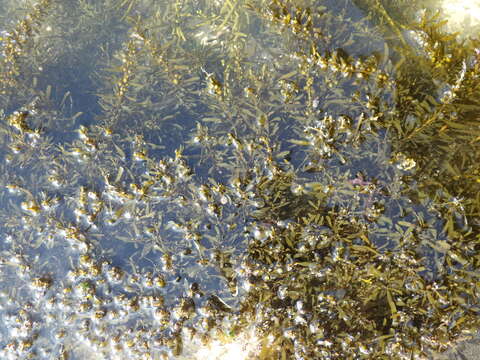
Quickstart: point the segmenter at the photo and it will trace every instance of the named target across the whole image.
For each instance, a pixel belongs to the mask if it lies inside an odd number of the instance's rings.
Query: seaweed
[[[480,62],[478,39],[452,32],[444,13],[428,1],[346,0],[339,1],[291,0],[160,1],[138,0],[70,1],[26,1],[20,9],[13,0],[1,4],[6,15],[0,18],[0,237],[0,313],[5,322],[0,326],[0,356],[7,358],[188,358],[224,358],[241,347],[245,359],[421,359],[448,349],[478,329],[479,309],[480,223],[479,114]]]

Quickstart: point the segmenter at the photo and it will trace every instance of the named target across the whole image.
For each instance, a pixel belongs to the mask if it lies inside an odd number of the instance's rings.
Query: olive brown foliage
[[[227,343],[251,330],[256,338],[248,356],[261,359],[424,359],[433,351],[443,351],[478,328],[480,202],[479,129],[480,46],[477,39],[460,37],[447,31],[442,16],[425,2],[388,1],[242,0],[164,1],[134,0],[72,1],[45,0],[5,3],[0,35],[0,153],[1,285],[0,312],[6,316],[0,344],[3,356],[84,358],[94,353],[107,358],[113,353],[132,358],[190,357],[195,344]]]

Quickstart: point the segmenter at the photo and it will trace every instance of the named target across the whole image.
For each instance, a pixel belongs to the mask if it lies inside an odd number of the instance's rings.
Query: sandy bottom
[[[466,340],[461,342],[456,346],[450,350],[440,354],[433,355],[431,358],[433,360],[480,360],[480,330],[473,339]]]

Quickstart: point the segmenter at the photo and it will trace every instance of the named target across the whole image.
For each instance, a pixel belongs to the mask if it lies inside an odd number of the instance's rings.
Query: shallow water
[[[0,357],[11,359],[179,359],[206,358],[313,359],[424,358],[432,350],[445,350],[455,340],[477,326],[478,304],[479,226],[478,105],[472,97],[479,85],[478,43],[451,40],[418,23],[426,2],[416,2],[405,10],[405,2],[351,1],[203,1],[166,2],[134,0],[9,2],[2,0],[0,23],[0,186]]]

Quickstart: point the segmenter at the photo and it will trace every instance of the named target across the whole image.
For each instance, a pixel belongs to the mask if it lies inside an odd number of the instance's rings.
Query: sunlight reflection
[[[448,26],[454,31],[459,31],[467,35],[471,35],[472,28],[480,26],[480,0],[443,0],[442,5],[443,12],[444,12],[448,21]]]
[[[195,341],[196,345],[194,343],[190,344],[186,344],[187,350],[185,355],[188,357],[194,355],[196,360],[244,360],[251,359],[258,349],[259,342],[258,338],[254,335],[254,331],[250,329],[238,335],[231,339],[213,340],[209,344],[205,345]]]

